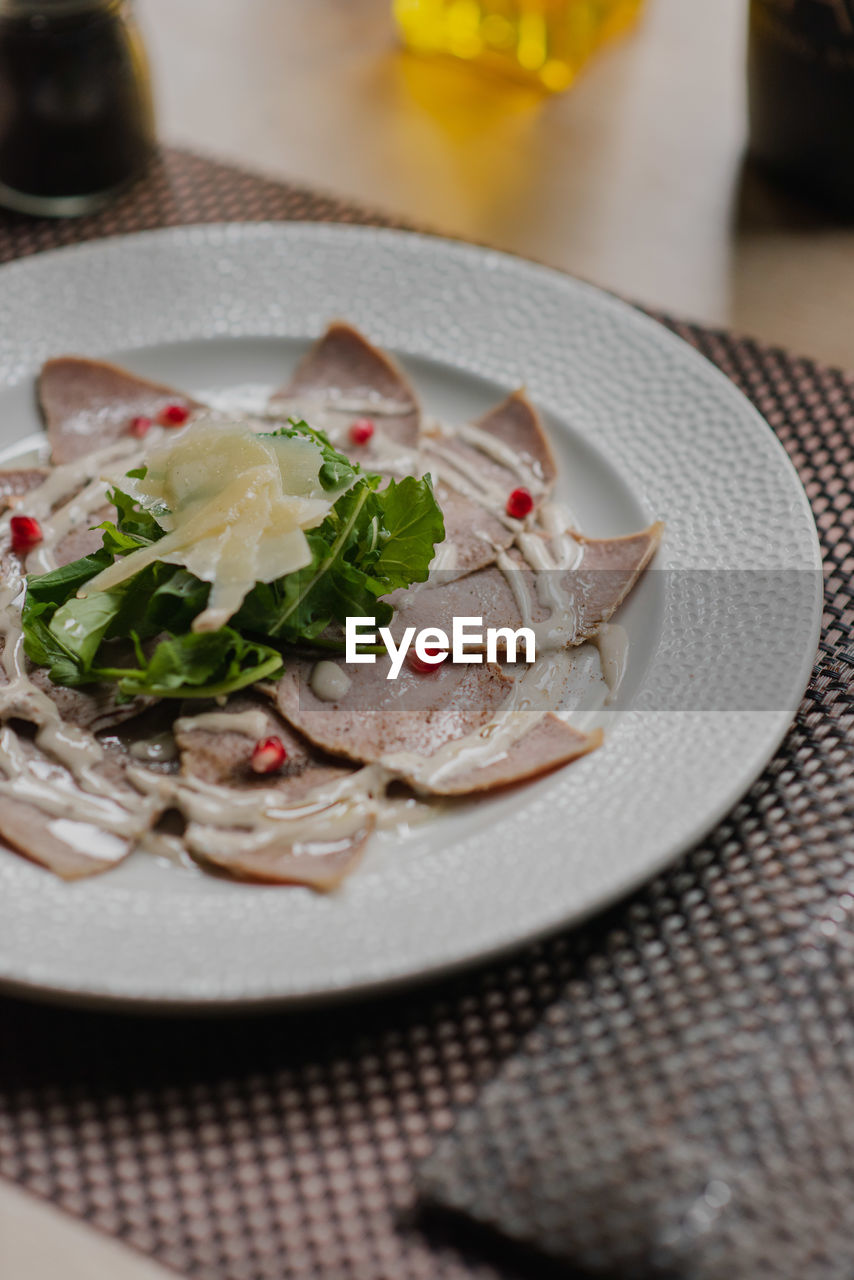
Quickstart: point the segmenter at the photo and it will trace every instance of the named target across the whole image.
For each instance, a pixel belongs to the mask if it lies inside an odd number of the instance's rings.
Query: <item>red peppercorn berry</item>
[[[429,674],[436,671],[448,656],[447,652],[439,648],[425,648],[424,652],[426,656],[440,659],[436,662],[423,661],[414,648],[409,651],[406,661],[411,670],[419,674]]]
[[[349,431],[349,437],[352,443],[356,445],[365,445],[373,437],[375,430],[375,424],[370,418],[360,418],[353,422]]]
[[[190,416],[190,410],[185,406],[176,403],[165,406],[158,415],[158,419],[159,424],[165,427],[178,427],[184,425]]]
[[[281,769],[287,759],[287,752],[279,737],[272,737],[258,741],[253,750],[250,763],[253,771],[258,774],[272,774]]]
[[[43,537],[41,526],[35,518],[22,515],[12,516],[10,521],[11,543],[13,551],[24,554],[40,543]]]
[[[129,428],[129,433],[133,436],[141,439],[145,437],[153,424],[152,419],[144,416],[137,416],[132,419]]]
[[[507,500],[506,509],[508,515],[514,519],[521,520],[528,516],[533,509],[534,505],[533,497],[525,487],[519,487],[512,492]]]

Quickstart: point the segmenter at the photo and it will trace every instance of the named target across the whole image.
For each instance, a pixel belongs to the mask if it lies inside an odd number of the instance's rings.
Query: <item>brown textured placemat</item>
[[[398,1280],[540,1276],[542,1257],[493,1246],[489,1234],[458,1233],[451,1218],[418,1212],[419,1179],[428,1199],[591,1271],[695,1277],[848,1277],[854,1270],[854,1234],[848,1226],[854,1192],[854,798],[851,739],[854,603],[854,378],[724,334],[673,324],[747,392],[774,427],[802,476],[817,516],[827,561],[827,608],[821,651],[808,694],[783,748],[757,785],[708,841],[637,896],[587,927],[457,980],[394,999],[302,1015],[205,1022],[141,1021],[0,1001],[0,1173],[188,1275],[213,1280]],[[379,221],[347,205],[179,153],[167,153],[149,178],[102,214],[78,223],[36,223],[0,216],[0,260],[89,237],[182,222],[290,218]],[[419,1162],[448,1130],[453,1130],[419,1172]]]

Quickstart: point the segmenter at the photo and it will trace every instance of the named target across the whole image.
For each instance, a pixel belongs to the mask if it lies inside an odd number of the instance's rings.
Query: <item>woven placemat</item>
[[[753,1280],[754,1276],[847,1277],[854,1271],[854,1234],[847,1226],[854,1190],[854,796],[851,739],[854,603],[854,378],[724,334],[672,323],[746,391],[773,426],[801,474],[816,513],[827,560],[827,609],[821,651],[808,694],[783,748],[755,787],[710,840],[634,898],[587,927],[449,983],[383,1001],[303,1015],[202,1022],[140,1021],[0,1000],[0,1174],[188,1275],[213,1280],[395,1280],[529,1277],[544,1274],[544,1252],[592,1272]],[[339,202],[172,151],[146,180],[97,217],[59,225],[0,216],[0,260],[94,236],[182,222],[291,218],[381,221]],[[448,1207],[484,1228],[462,1232]],[[495,1225],[520,1244],[517,1253],[489,1232]]]

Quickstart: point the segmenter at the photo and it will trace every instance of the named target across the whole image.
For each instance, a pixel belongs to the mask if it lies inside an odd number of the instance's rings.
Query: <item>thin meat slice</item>
[[[205,783],[248,791],[274,792],[284,805],[296,804],[322,789],[353,774],[353,767],[329,759],[294,732],[267,702],[246,695],[232,698],[225,710],[181,717],[175,724],[175,741],[181,753],[181,774]],[[325,892],[336,887],[356,866],[376,822],[373,817],[333,802],[310,819],[310,832],[302,819],[298,835],[292,834],[293,823],[283,820],[255,830],[213,828],[198,822],[190,823],[185,833],[186,846],[197,861],[240,879],[283,884],[297,884]],[[260,776],[251,771],[251,754],[257,740],[274,736],[280,739],[288,755],[282,769],[274,774]]]
[[[603,623],[609,621],[641,577],[660,543],[664,525],[657,523],[638,533],[615,539],[593,539],[572,535],[578,549],[578,561],[573,569],[545,569],[535,572],[517,548],[508,552],[504,570],[493,565],[462,578],[448,580],[440,571],[426,587],[397,593],[390,598],[398,608],[390,628],[397,640],[407,627],[438,627],[450,635],[454,617],[482,617],[484,633],[489,628],[545,627],[552,646],[577,645],[592,637]],[[552,544],[544,539],[544,556]],[[469,647],[475,651],[479,646],[473,642]]]
[[[431,675],[401,675],[396,683],[383,681],[387,664],[362,669],[374,674],[334,705],[319,703],[309,687],[310,667],[290,672],[278,685],[277,700],[285,716],[316,742],[322,742],[325,749],[369,762],[380,762],[423,795],[459,796],[489,791],[548,772],[597,748],[602,734],[584,735],[549,713],[528,725],[525,717],[507,732],[500,727],[513,681],[494,665],[441,666]]]
[[[0,515],[12,509],[26,515],[25,495],[42,484],[48,475],[48,470],[41,468],[18,468],[0,471]],[[7,585],[10,577],[20,573],[27,553],[14,552],[11,548],[9,535],[3,538],[3,545],[0,549],[0,585]]]
[[[331,754],[364,763],[374,763],[387,754],[406,751],[429,757],[445,744],[479,729],[493,718],[513,683],[495,664],[455,665],[446,662],[428,674],[416,673],[405,666],[396,680],[385,679],[391,662],[385,654],[369,665],[349,665],[339,662],[352,682],[347,692],[338,702],[321,701],[311,689],[312,660],[304,659],[290,662],[286,673],[276,687],[276,702],[284,718],[317,746]]]
[[[38,390],[54,464],[68,463],[117,441],[127,435],[133,418],[140,416],[154,418],[168,405],[176,404],[193,411],[205,407],[180,390],[144,379],[111,363],[72,356],[49,359],[42,368]]]
[[[102,548],[102,532],[95,527],[105,520],[115,518],[115,509],[110,505],[106,504],[82,523],[73,524],[57,543],[54,552],[57,564],[62,566]],[[41,486],[51,473],[46,468],[22,468],[17,470],[0,471],[0,515],[9,510],[18,511],[23,515],[27,514],[27,494]]]
[[[0,514],[12,509],[25,509],[20,500],[25,494],[38,487],[45,481],[49,473],[48,468],[30,467],[5,470],[0,470]]]
[[[531,728],[484,762],[467,766],[465,753],[461,756],[462,764],[440,773],[421,773],[417,768],[408,773],[404,767],[400,776],[418,790],[441,796],[461,796],[491,791],[543,775],[586,755],[600,746],[603,739],[602,730],[589,734],[582,733],[551,713],[547,713]]]
[[[546,626],[552,645],[577,645],[592,637],[603,623],[609,621],[641,577],[660,543],[664,525],[657,523],[638,533],[615,539],[591,539],[573,534],[579,557],[574,569],[546,569],[535,572],[517,548],[508,553],[504,569],[492,565],[459,579],[439,571],[426,586],[399,592],[389,598],[398,609],[390,627],[397,640],[407,627],[443,629],[450,637],[454,618],[481,617],[484,631],[491,628],[509,628],[515,631],[524,626]],[[544,539],[544,556],[552,544]],[[475,652],[480,646],[474,641],[468,646]]]
[[[454,618],[483,618],[483,628],[511,627],[516,630],[523,625],[520,609],[506,575],[494,564],[459,578],[440,570],[426,584],[394,593],[388,600],[397,608],[389,629],[398,643],[406,628],[413,627],[419,632],[427,628],[439,628],[451,638]],[[476,651],[479,647],[475,641],[467,646]]]
[[[375,819],[354,814],[351,821],[338,822],[332,835],[294,839],[288,836],[285,829],[269,833],[259,840],[245,831],[217,831],[191,823],[185,834],[186,847],[201,864],[216,868],[235,878],[262,883],[298,885],[322,892],[333,891],[357,867],[367,842],[375,827]]]
[[[538,413],[522,390],[517,390],[473,424],[475,431],[469,434],[464,427],[460,433],[462,439],[482,450],[489,448],[485,442],[478,444],[476,433],[482,434],[511,451],[532,474],[540,487],[550,489],[557,477],[557,467],[550,443]],[[501,462],[500,451],[491,453],[496,462]]]
[[[521,486],[529,490],[537,505],[553,487],[557,472],[554,456],[537,411],[522,391],[516,391],[472,424],[462,426],[449,435],[439,432],[426,436],[424,442],[427,469],[436,469],[442,482],[486,506],[497,515],[504,513],[507,499],[514,490]]]
[[[85,878],[110,870],[124,860],[158,817],[155,804],[145,803],[122,783],[123,766],[109,756],[92,770],[103,783],[95,794],[81,789],[67,769],[48,758],[34,744],[5,728],[0,746],[0,778],[17,793],[0,795],[0,842],[67,881]],[[34,792],[42,795],[42,803],[36,803]]]
[[[102,549],[103,543],[103,532],[98,526],[107,520],[116,521],[116,509],[111,505],[105,505],[90,515],[83,523],[71,527],[57,542],[54,553],[57,565],[62,567]]]
[[[226,708],[216,712],[214,722],[204,715],[183,715],[175,724],[175,741],[180,753],[182,774],[210,784],[279,792],[284,803],[300,801],[311,792],[339,781],[354,772],[352,767],[326,757],[286,724],[269,703],[247,696],[231,698]],[[270,737],[279,738],[287,754],[284,766],[273,775],[259,775],[251,769],[252,751],[257,742]],[[236,727],[227,728],[226,720],[231,720]]]
[[[35,807],[4,796],[0,805],[0,840],[8,847],[67,881],[89,877],[112,869],[128,856],[133,846],[130,840],[101,831],[95,824],[48,816]]]
[[[352,326],[337,321],[332,324],[299,364],[289,382],[275,392],[270,401],[270,409],[292,417],[304,417],[310,425],[325,432],[334,445],[367,468],[396,474],[407,473],[413,466],[421,429],[421,413],[416,395],[407,378],[397,366]],[[372,439],[363,445],[353,445],[349,433],[354,420],[369,417],[376,427]]]
[[[573,602],[574,628],[572,643],[579,644],[593,636],[602,624],[607,623],[635,586],[660,545],[664,529],[663,522],[657,522],[644,530],[624,537],[611,539],[592,539],[579,534],[573,535],[583,551],[578,566],[563,575],[562,586],[569,599]]]
[[[46,695],[55,706],[62,720],[74,727],[96,733],[122,723],[138,714],[151,703],[150,699],[138,698],[122,704],[117,699],[117,686],[112,684],[93,684],[78,689],[52,683],[47,668],[26,662],[26,672],[29,682],[41,693]],[[24,689],[19,700],[6,709],[5,717],[18,719],[29,723],[40,724],[44,718],[32,704]],[[9,682],[5,669],[0,662],[0,687],[7,686]],[[5,650],[5,639],[0,635],[0,658]]]
[[[88,685],[77,689],[52,683],[47,668],[32,666],[28,670],[28,676],[31,683],[49,697],[56,707],[63,721],[75,727],[96,734],[125,723],[139,714],[152,703],[151,699],[141,697],[125,702],[119,702],[117,685],[105,683]],[[20,718],[27,719],[23,713]]]
[[[518,526],[506,516],[506,504],[511,493],[520,486],[528,488],[537,507],[548,494],[556,478],[556,467],[551,449],[537,412],[521,391],[517,391],[474,423],[451,434],[436,431],[424,437],[424,468],[435,476],[437,500],[444,514],[446,535],[439,561],[445,581],[471,573],[495,563],[498,553],[512,545]]]
[[[441,482],[436,489],[436,497],[443,514],[445,527],[445,539],[439,550],[440,575],[443,582],[469,574],[494,563],[499,550],[508,548],[514,539],[514,530],[495,516],[485,507]]]

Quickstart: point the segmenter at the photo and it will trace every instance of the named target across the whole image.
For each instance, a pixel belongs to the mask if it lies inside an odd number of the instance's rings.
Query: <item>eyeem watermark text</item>
[[[441,628],[424,628],[417,632],[415,627],[406,627],[397,641],[388,627],[379,627],[378,636],[375,617],[347,617],[345,629],[345,659],[347,663],[376,663],[377,653],[360,652],[359,646],[384,644],[392,661],[386,679],[397,679],[410,648],[424,664],[437,665],[450,656],[454,663],[470,663],[497,662],[500,653],[503,661],[533,663],[536,657],[536,636],[531,628],[490,627],[484,630],[482,617],[457,617],[453,619],[451,636]]]

